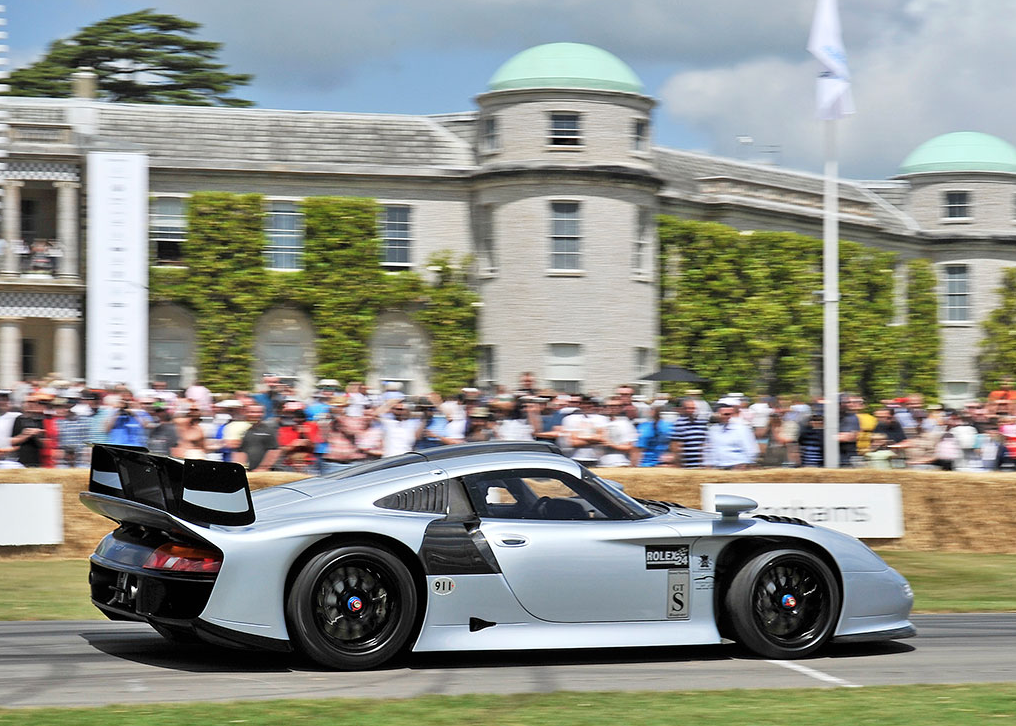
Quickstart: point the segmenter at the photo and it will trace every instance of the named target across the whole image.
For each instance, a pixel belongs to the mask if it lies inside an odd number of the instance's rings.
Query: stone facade
[[[66,378],[83,377],[81,325],[86,304],[82,261],[88,191],[85,179],[86,154],[100,149],[146,154],[152,210],[153,264],[174,264],[156,255],[157,236],[175,229],[158,200],[184,200],[198,189],[263,194],[268,202],[292,202],[318,195],[373,197],[396,212],[409,260],[401,264],[426,274],[427,258],[440,250],[476,256],[475,285],[480,294],[481,383],[511,386],[523,371],[532,371],[541,382],[605,393],[621,382],[635,382],[656,367],[658,330],[656,213],[721,222],[743,230],[788,230],[821,237],[823,179],[817,175],[650,145],[653,99],[634,91],[571,87],[492,90],[477,96],[477,110],[427,117],[245,109],[116,105],[81,99],[0,98],[0,112],[7,116],[10,155],[3,183],[3,275],[0,281],[0,386],[53,371]],[[978,390],[975,357],[983,319],[995,305],[1002,267],[1016,264],[1016,173],[948,171],[840,184],[841,237],[935,262],[941,278],[943,307],[942,394],[955,403]],[[371,383],[399,379],[416,394],[427,390],[426,335],[395,312],[382,317],[373,337]],[[276,371],[308,385],[313,381],[313,331],[297,311],[270,311],[257,335],[257,365],[290,368]],[[151,313],[150,373],[182,387],[197,377],[188,311],[159,305]],[[949,191],[968,192],[969,216],[949,218],[944,202]],[[44,240],[50,252],[33,263],[32,244]]]

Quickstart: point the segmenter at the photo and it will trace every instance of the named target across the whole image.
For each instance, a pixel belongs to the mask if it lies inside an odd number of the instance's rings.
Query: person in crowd
[[[74,468],[88,466],[90,459],[90,423],[87,417],[80,416],[75,412],[73,399],[60,399],[56,402],[59,412],[57,420],[59,465],[63,468]]]
[[[472,443],[484,442],[493,440],[495,436],[495,424],[491,411],[488,407],[480,405],[472,405],[467,408],[467,424],[465,440]]]
[[[357,438],[362,429],[360,422],[364,420],[363,415],[353,416],[347,413],[350,407],[347,396],[333,396],[330,402],[331,409],[327,423],[321,435],[327,445],[321,461],[321,474],[329,474],[339,471],[350,465],[364,461],[367,457],[366,453],[359,448]]]
[[[735,420],[736,406],[729,402],[719,404],[716,413],[717,421],[708,428],[704,456],[704,464],[708,467],[726,469],[743,469],[756,464],[760,451],[753,429],[746,422]]]
[[[178,449],[182,458],[191,458],[204,459],[208,450],[205,431],[202,425],[202,418],[200,410],[195,406],[185,410],[175,420],[178,430]]]
[[[535,400],[535,396],[526,395],[512,399],[504,409],[503,417],[495,433],[495,438],[499,440],[512,441],[534,441],[534,432],[539,431],[541,426],[539,402]]]
[[[114,411],[106,417],[105,423],[106,441],[111,444],[144,447],[147,442],[147,430],[148,416],[139,408],[134,406],[129,393],[115,396],[111,403]]]
[[[387,457],[406,453],[412,451],[420,435],[422,419],[414,416],[409,404],[403,396],[391,396],[377,409],[376,416],[383,430],[383,455]]]
[[[314,421],[308,421],[305,412],[299,403],[284,406],[277,434],[278,443],[281,450],[275,467],[285,471],[312,472],[318,469],[315,457],[315,449],[320,437],[317,425]]]
[[[824,439],[825,434],[824,417],[821,413],[815,413],[800,425],[797,440],[797,464],[803,467],[823,467],[825,450]],[[821,407],[817,407],[815,410],[821,411]]]
[[[177,425],[173,420],[168,404],[161,400],[153,405],[154,417],[154,424],[148,431],[147,447],[153,454],[177,456],[179,439]]]
[[[184,393],[184,397],[190,400],[198,409],[203,414],[212,414],[214,399],[210,390],[199,381],[195,381],[192,385],[187,388]]]
[[[608,399],[605,406],[607,421],[604,431],[604,436],[602,454],[596,465],[603,467],[625,467],[632,466],[637,454],[637,448],[638,434],[635,426],[625,413],[626,406],[622,398],[618,397]]]
[[[672,455],[671,461],[674,466],[685,468],[700,468],[703,464],[703,454],[709,422],[708,418],[701,415],[696,401],[691,397],[684,397],[679,403],[679,415],[674,421],[670,436],[670,451]]]
[[[11,437],[14,421],[21,415],[21,411],[11,406],[10,391],[2,391],[0,394],[0,452],[8,452],[12,451]]]
[[[245,465],[249,471],[270,471],[279,456],[279,449],[275,426],[265,419],[266,412],[264,407],[257,403],[251,403],[246,410],[246,417],[251,424],[244,433],[239,446],[234,454],[234,460]]]
[[[637,447],[638,451],[638,467],[654,467],[669,463],[670,457],[669,452],[672,424],[662,418],[662,407],[656,405],[650,409],[649,418],[638,425],[637,429],[638,433]]]
[[[893,461],[897,459],[895,451],[888,446],[889,439],[883,434],[877,433],[873,433],[870,441],[870,445],[864,456],[868,467],[878,469],[885,470],[893,468]]]
[[[11,445],[16,448],[16,459],[23,467],[40,467],[42,463],[42,453],[45,443],[45,434],[42,405],[35,395],[30,395],[25,398],[22,414],[14,420],[11,435]]]
[[[568,440],[568,444],[571,449],[570,457],[579,462],[590,466],[599,461],[606,438],[607,418],[599,413],[596,400],[589,395],[577,396],[578,410],[564,418],[561,425],[563,434]]]
[[[861,426],[858,414],[863,408],[863,401],[860,397],[849,394],[845,394],[842,398],[840,412],[839,431],[838,435],[840,463],[841,467],[851,467],[857,465],[858,449],[857,443]]]

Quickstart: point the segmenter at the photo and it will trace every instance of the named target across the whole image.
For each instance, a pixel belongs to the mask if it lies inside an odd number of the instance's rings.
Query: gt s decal
[[[667,619],[674,620],[686,620],[690,619],[689,606],[689,572],[680,570],[671,570],[668,574],[668,586]]]
[[[645,559],[646,569],[665,569],[680,568],[687,569],[689,565],[689,545],[645,545]]]

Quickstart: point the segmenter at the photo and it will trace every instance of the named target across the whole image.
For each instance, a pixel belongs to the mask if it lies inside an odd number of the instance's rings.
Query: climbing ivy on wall
[[[729,391],[807,396],[821,370],[822,308],[821,240],[786,232],[743,233],[722,224],[687,221],[664,215],[659,218],[661,286],[661,361],[686,366],[710,379],[709,394],[721,395]],[[903,357],[910,357],[900,344],[900,329],[891,325],[894,315],[893,272],[895,254],[844,241],[840,245],[840,390],[858,392],[874,401],[897,394]],[[920,354],[937,365],[938,354],[921,348]]]
[[[907,311],[906,326],[900,348],[904,354],[902,391],[919,393],[933,399],[938,397],[939,364],[941,341],[939,322],[939,309],[936,277],[934,267],[930,260],[920,258],[908,261],[907,274]]]
[[[196,319],[200,378],[207,386],[221,390],[242,390],[251,387],[254,362],[254,325],[263,312],[278,305],[295,305],[308,312],[316,331],[317,375],[345,380],[365,378],[369,365],[369,340],[380,310],[403,309],[431,334],[432,385],[447,394],[471,382],[475,378],[476,295],[469,289],[463,267],[469,260],[456,264],[450,253],[440,253],[428,265],[437,269],[433,285],[411,270],[388,274],[380,267],[380,243],[377,237],[377,204],[368,198],[312,197],[304,201],[304,268],[299,271],[269,271],[264,267],[263,197],[204,191],[192,196],[188,205],[188,236],[183,246],[183,269],[154,267],[151,272],[151,301],[178,303],[192,309]]]
[[[999,385],[1004,377],[1016,376],[1016,267],[1010,267],[1003,270],[1001,287],[997,291],[999,298],[998,305],[989,315],[982,325],[984,336],[981,343],[978,361],[981,377],[982,393],[986,393]]]

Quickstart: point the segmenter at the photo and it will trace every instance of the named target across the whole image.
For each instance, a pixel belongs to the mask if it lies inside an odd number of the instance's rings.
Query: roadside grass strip
[[[55,723],[71,723],[77,726],[172,726],[245,724],[251,726],[276,726],[280,723],[303,726],[333,726],[337,723],[382,724],[386,726],[413,726],[471,724],[516,726],[625,725],[670,726],[674,724],[778,726],[793,724],[852,726],[868,725],[889,726],[939,726],[1016,723],[1016,683],[954,686],[932,685],[845,689],[682,692],[660,693],[566,693],[502,696],[435,696],[387,701],[343,699],[259,701],[202,704],[116,706],[89,708],[0,710],[0,723],[4,726],[50,726]]]

